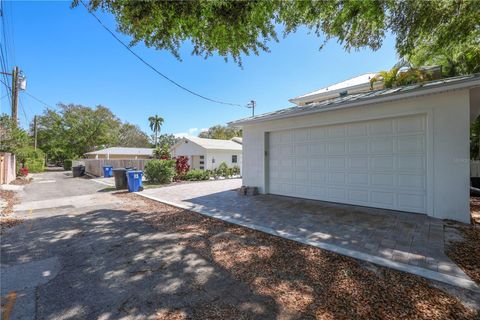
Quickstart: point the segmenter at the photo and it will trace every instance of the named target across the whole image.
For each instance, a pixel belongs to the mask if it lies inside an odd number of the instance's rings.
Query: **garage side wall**
[[[291,129],[384,118],[423,113],[427,119],[427,146],[428,150],[427,169],[428,173],[427,184],[428,201],[427,206],[428,215],[443,219],[451,219],[464,222],[469,222],[469,121],[470,110],[468,89],[450,92],[364,106],[318,113],[313,115],[274,120],[256,124],[246,125],[243,129],[243,185],[258,186],[261,193],[269,193],[266,181],[266,136],[268,132]]]

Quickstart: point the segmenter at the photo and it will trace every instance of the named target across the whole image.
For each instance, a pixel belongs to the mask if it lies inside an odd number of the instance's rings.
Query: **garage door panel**
[[[348,173],[348,177],[347,181],[349,185],[357,185],[364,186],[369,184],[369,177],[368,173]]]
[[[368,128],[366,123],[352,123],[347,126],[347,136],[352,137],[358,137],[367,136],[368,132]]]
[[[327,145],[327,154],[330,155],[344,155],[345,153],[345,142],[343,141],[335,141],[333,142],[329,142]]]
[[[423,135],[415,135],[413,136],[403,136],[397,137],[397,152],[402,153],[423,153],[425,148],[424,137]]]
[[[298,129],[294,130],[294,141],[297,142],[305,142],[309,141],[310,137],[310,131],[307,127],[307,129]]]
[[[345,137],[345,125],[338,125],[334,126],[329,126],[328,129],[328,137],[333,138],[341,138]]]
[[[368,154],[368,150],[369,140],[366,138],[362,138],[358,139],[353,139],[348,142],[348,148],[347,150],[349,154]]]
[[[421,170],[425,170],[425,157],[422,153],[417,155],[399,155],[396,157],[398,170],[404,170],[409,171],[413,170],[416,171]]]
[[[372,186],[381,187],[393,187],[394,185],[394,174],[386,173],[372,173],[370,176],[370,181]]]
[[[369,202],[369,192],[365,190],[349,190],[348,193],[348,200],[355,204],[363,204],[367,205]]]
[[[426,121],[423,115],[359,122],[355,123],[270,132],[270,183],[269,187],[270,193],[383,208],[426,213]]]
[[[329,157],[328,160],[328,168],[331,169],[337,170],[340,169],[345,169],[346,165],[346,162],[345,157]]]
[[[394,156],[375,156],[370,158],[370,161],[372,170],[394,170],[394,166],[395,162],[394,160]]]
[[[400,209],[409,210],[416,212],[424,212],[425,208],[425,197],[421,195],[415,194],[399,194],[398,197],[398,206]]]
[[[388,119],[384,120],[377,120],[369,122],[369,135],[373,136],[380,135],[386,135],[393,134],[394,131],[393,120]]]
[[[380,137],[378,138],[374,138],[370,139],[369,152],[369,154],[392,154],[394,150],[394,142],[391,137]]]
[[[313,142],[310,146],[310,155],[314,156],[317,155],[325,155],[327,154],[326,149],[327,151],[327,144],[325,141],[324,143],[318,142]]]
[[[359,171],[357,170],[363,171],[368,170],[369,166],[368,164],[369,162],[369,158],[367,157],[350,157],[348,160],[348,169],[354,171]]]
[[[425,178],[423,175],[409,174],[398,174],[398,187],[408,188],[412,188],[422,190],[426,189],[425,188]]]

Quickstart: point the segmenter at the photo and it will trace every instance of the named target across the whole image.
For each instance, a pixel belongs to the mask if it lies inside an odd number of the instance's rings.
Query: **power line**
[[[25,122],[25,126],[28,127],[28,119],[27,115],[25,111],[21,97],[19,98],[20,106],[21,108],[24,116]]]
[[[105,25],[103,23],[85,4],[82,0],[79,1],[87,10],[98,22],[105,30],[109,33],[124,47],[138,59],[155,72],[162,77],[176,86],[191,94],[208,101],[220,104],[226,105],[244,107],[239,104],[226,102],[209,98],[193,91],[187,88],[173,80],[161,72],[141,57],[136,53],[126,44],[113,32]]]
[[[22,91],[22,92],[38,102],[52,109],[56,108],[54,107],[53,107],[50,105],[46,103],[40,99],[34,96],[26,91]]]

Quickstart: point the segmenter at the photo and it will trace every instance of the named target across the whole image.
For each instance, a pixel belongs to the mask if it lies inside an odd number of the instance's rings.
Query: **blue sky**
[[[140,62],[111,37],[82,6],[70,10],[70,2],[20,2],[4,1],[7,34],[14,37],[8,53],[11,66],[18,65],[28,77],[28,92],[52,106],[59,102],[80,104],[88,106],[105,105],[124,121],[137,124],[149,134],[147,117],[157,114],[166,119],[161,132],[198,134],[198,130],[251,115],[247,108],[220,105],[202,100],[179,89],[160,77]],[[183,85],[203,95],[216,99],[244,104],[253,99],[257,101],[257,114],[291,106],[287,99],[366,72],[389,69],[397,60],[392,36],[387,37],[382,48],[376,52],[369,50],[347,52],[333,39],[320,51],[321,40],[303,29],[277,43],[270,43],[271,52],[243,58],[243,70],[232,61],[226,63],[222,57],[215,56],[206,60],[201,57],[191,55],[191,46],[183,46],[181,52],[183,60],[179,61],[168,52],[137,45],[133,49],[162,72]],[[22,92],[21,97],[27,119],[20,108],[19,117],[22,126],[36,114],[42,114],[44,106]],[[10,112],[6,91],[2,84],[1,98],[1,112]],[[99,16],[111,29],[115,29],[115,21],[110,14],[99,12]],[[122,39],[128,42],[129,38],[121,35]]]

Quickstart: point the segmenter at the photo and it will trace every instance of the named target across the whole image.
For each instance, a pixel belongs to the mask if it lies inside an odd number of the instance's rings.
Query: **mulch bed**
[[[15,191],[7,190],[1,190],[0,188],[0,198],[6,201],[7,205],[4,207],[0,213],[2,215],[7,215],[12,213],[13,211],[13,206],[19,202],[18,198],[16,197],[16,193]]]
[[[424,278],[369,264],[330,252],[227,223],[198,214],[139,197],[133,194],[117,194],[131,204],[125,209],[145,214],[145,221],[162,231],[176,233],[194,233],[195,237],[180,238],[179,244],[187,247],[215,265],[220,266],[230,273],[234,278],[247,284],[255,294],[270,297],[275,301],[277,313],[276,318],[317,319],[479,319],[480,313],[467,307],[457,298],[433,286]],[[249,318],[236,306],[229,305],[217,300],[211,304],[207,304],[189,314],[180,310],[160,310],[157,315],[159,319],[183,319],[196,318],[206,319]]]
[[[455,241],[450,243],[446,249],[446,253],[455,263],[459,265],[468,276],[477,283],[480,284],[480,197],[471,197],[470,202],[472,221],[472,225],[454,224],[451,225],[460,231],[464,239],[461,241]]]
[[[22,177],[22,178],[19,177],[14,180],[15,181],[10,182],[10,184],[15,185],[25,185],[31,183],[33,179],[31,178]]]
[[[471,197],[470,199],[471,219],[475,227],[480,228],[480,197]]]
[[[6,200],[7,206],[3,207],[0,213],[0,234],[4,230],[12,227],[22,223],[23,220],[15,218],[8,217],[13,211],[13,206],[19,202],[18,198],[15,191],[7,190],[0,190],[0,199]]]

